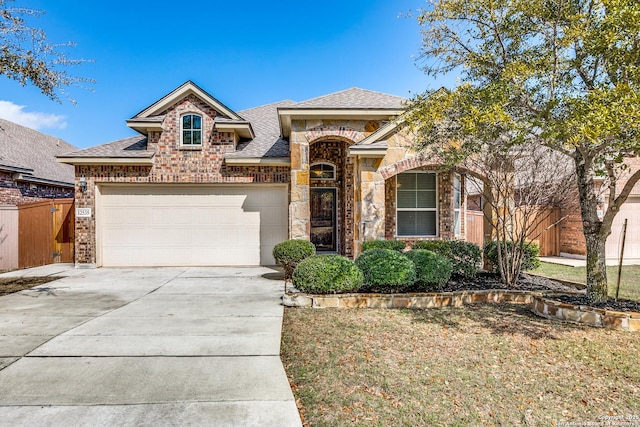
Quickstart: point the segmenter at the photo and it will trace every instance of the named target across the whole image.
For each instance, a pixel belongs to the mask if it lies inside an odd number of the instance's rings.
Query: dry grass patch
[[[360,425],[364,426],[417,425],[441,426],[514,425],[545,426],[568,421],[580,422],[599,421],[600,415],[640,415],[640,366],[637,361],[640,344],[640,334],[583,327],[545,320],[532,315],[526,306],[501,304],[425,310],[285,309],[282,349],[283,361],[306,426]]]
[[[50,282],[59,279],[60,277],[47,276],[49,277],[35,277],[13,278],[4,278],[0,279],[0,296],[9,294],[17,292]]]

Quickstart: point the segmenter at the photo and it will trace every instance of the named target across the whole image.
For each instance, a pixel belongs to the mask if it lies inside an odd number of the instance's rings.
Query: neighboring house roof
[[[278,118],[277,109],[281,107],[286,107],[295,104],[293,101],[286,100],[242,111],[238,114],[240,114],[253,124],[254,131],[256,136],[253,140],[242,143],[238,145],[236,152],[226,154],[226,159],[253,158],[281,158],[289,156],[289,145],[287,141],[281,137]]]
[[[61,161],[75,164],[106,163],[111,163],[150,164],[151,160],[154,155],[154,151],[148,149],[147,141],[147,137],[143,136],[134,136],[89,148],[66,153],[57,157]]]
[[[405,108],[404,103],[407,99],[397,96],[363,89],[355,87],[300,102],[286,108],[295,109],[381,109],[400,110]]]
[[[72,186],[74,181],[74,167],[56,162],[56,156],[78,148],[60,139],[0,118],[0,170],[4,170],[23,174],[19,179],[27,181],[41,182],[54,185]]]

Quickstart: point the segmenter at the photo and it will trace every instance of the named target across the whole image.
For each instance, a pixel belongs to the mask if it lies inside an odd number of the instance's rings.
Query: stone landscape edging
[[[283,297],[283,305],[290,307],[335,308],[422,308],[458,307],[466,304],[481,303],[495,303],[506,302],[530,304],[534,295],[543,295],[539,292],[507,290],[495,289],[497,290],[478,290],[432,293],[407,293],[391,294],[369,293],[325,294],[285,293]]]
[[[635,332],[640,331],[640,313],[636,312],[623,312],[600,309],[583,305],[575,305],[564,303],[546,298],[544,295],[537,295],[532,297],[530,305],[532,312],[539,316],[550,319],[579,324],[585,324],[591,326],[619,330],[631,331]]]
[[[450,307],[459,307],[466,304],[485,303],[499,303],[504,302],[528,304],[532,312],[537,315],[549,319],[617,330],[634,331],[640,331],[640,312],[621,312],[599,309],[587,306],[576,306],[548,299],[554,295],[582,295],[579,291],[574,292],[566,291],[561,292],[553,291],[522,291],[497,289],[495,290],[474,290],[436,293],[413,293],[391,294],[366,293],[328,294],[313,294],[286,292],[283,297],[283,305],[290,307],[329,308],[369,308],[420,309]]]

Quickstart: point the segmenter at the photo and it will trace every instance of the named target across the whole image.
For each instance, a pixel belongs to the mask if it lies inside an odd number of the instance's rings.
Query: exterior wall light
[[[78,182],[78,186],[80,190],[82,193],[86,192],[87,188],[87,183],[86,179],[84,175],[82,175],[79,180]]]

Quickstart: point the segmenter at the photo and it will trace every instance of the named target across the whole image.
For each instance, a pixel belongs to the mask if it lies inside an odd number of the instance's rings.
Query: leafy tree
[[[428,91],[412,98],[407,121],[419,135],[417,149],[438,149],[447,163],[454,164],[481,151],[487,142],[501,148],[530,143],[546,146],[569,157],[575,166],[577,188],[586,241],[588,297],[594,302],[607,299],[607,282],[605,266],[605,243],[615,216],[640,177],[640,171],[625,171],[625,157],[640,154],[640,97],[637,90],[640,79],[640,3],[636,0],[432,0],[429,6],[419,11],[418,20],[421,26],[424,69],[428,75],[439,76],[451,72],[460,72],[461,85],[452,90]],[[608,206],[601,220],[598,215],[598,179],[603,179],[608,199]],[[629,177],[623,185],[619,178],[626,173]]]
[[[48,42],[44,31],[28,25],[26,18],[36,18],[42,15],[42,11],[27,8],[9,7],[13,0],[0,0],[0,74],[17,81],[23,86],[31,84],[40,89],[42,93],[51,99],[60,102],[60,95],[66,96],[72,103],[76,102],[66,93],[65,88],[71,86],[80,86],[84,83],[93,83],[91,79],[70,76],[65,69],[70,66],[74,66],[88,61],[81,59],[71,59],[67,57],[64,49],[75,45],[70,42],[59,44],[52,44]]]

